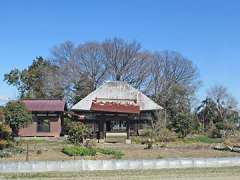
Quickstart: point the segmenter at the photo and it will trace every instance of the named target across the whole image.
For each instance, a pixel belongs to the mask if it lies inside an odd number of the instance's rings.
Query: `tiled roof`
[[[66,104],[64,100],[41,100],[35,99],[31,99],[29,100],[22,100],[22,101],[25,105],[28,111],[33,111],[46,112],[63,112],[65,110],[65,106]]]

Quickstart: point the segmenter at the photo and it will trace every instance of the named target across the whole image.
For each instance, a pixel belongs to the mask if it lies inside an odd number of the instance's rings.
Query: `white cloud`
[[[0,96],[0,101],[9,101],[10,99],[11,98]]]

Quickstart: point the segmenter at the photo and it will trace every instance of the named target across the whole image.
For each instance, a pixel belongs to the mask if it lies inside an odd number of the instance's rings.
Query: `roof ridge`
[[[55,100],[66,101],[64,99],[54,98],[25,98],[21,99],[21,101],[30,100],[43,100],[50,101]]]

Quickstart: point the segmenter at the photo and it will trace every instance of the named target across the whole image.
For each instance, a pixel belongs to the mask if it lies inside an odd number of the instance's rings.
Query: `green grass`
[[[71,145],[72,146],[65,146],[62,151],[64,153],[70,156],[95,156],[97,153],[98,152],[105,155],[112,155],[117,159],[121,159],[124,154],[121,151],[108,148],[88,148],[79,146],[75,146]]]
[[[77,146],[68,146],[64,147],[62,152],[70,156],[95,156],[97,152],[96,149],[92,148],[88,148]]]
[[[97,152],[107,155],[112,155],[117,159],[121,159],[124,154],[120,151],[118,150],[111,149],[107,148],[109,149],[104,148],[106,149],[101,148],[97,148]]]
[[[185,143],[205,143],[207,144],[220,143],[224,141],[220,138],[210,138],[206,136],[195,136],[197,137],[186,138],[182,141]]]

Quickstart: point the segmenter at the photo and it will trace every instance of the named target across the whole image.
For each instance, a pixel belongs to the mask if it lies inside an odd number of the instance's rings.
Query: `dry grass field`
[[[157,159],[166,158],[189,157],[220,157],[239,156],[240,154],[238,153],[223,151],[218,151],[211,149],[214,144],[208,143],[196,142],[192,143],[176,142],[172,142],[163,147],[155,147],[149,150],[145,149],[146,145],[137,144],[133,144],[129,145],[121,143],[106,143],[102,144],[102,143],[97,144],[98,147],[104,148],[108,148],[120,150],[124,153],[123,159]],[[29,160],[69,160],[74,158],[62,153],[63,148],[67,143],[63,141],[47,140],[30,140],[26,141],[20,141],[17,146],[25,150],[25,152],[20,154],[13,155],[12,157],[0,159],[0,161],[25,160],[26,156],[27,142],[29,145]],[[76,157],[76,159],[113,159],[114,157],[110,155],[97,154],[96,156],[90,157]]]
[[[210,144],[203,144],[199,143],[193,144],[173,143],[171,143],[165,147],[153,147],[155,148],[149,150],[145,149],[145,145],[134,144],[130,145],[122,144],[106,144],[103,146],[110,148],[116,149],[120,149],[124,154],[123,160],[124,159],[153,159],[170,158],[191,157],[195,158],[200,157],[223,157],[236,156],[240,156],[240,154],[238,153],[223,151],[217,151],[212,149],[212,145]]]
[[[8,174],[0,174],[0,179],[12,179],[27,180],[31,179],[38,180],[62,180],[66,179],[73,180],[124,180],[144,180],[148,179],[155,180],[240,180],[240,167],[232,167],[230,168],[210,168],[188,169],[179,169],[157,170],[147,170],[139,171],[141,170],[131,171],[94,171],[92,172],[58,173],[53,172],[49,173],[32,173],[12,174],[14,173]]]

